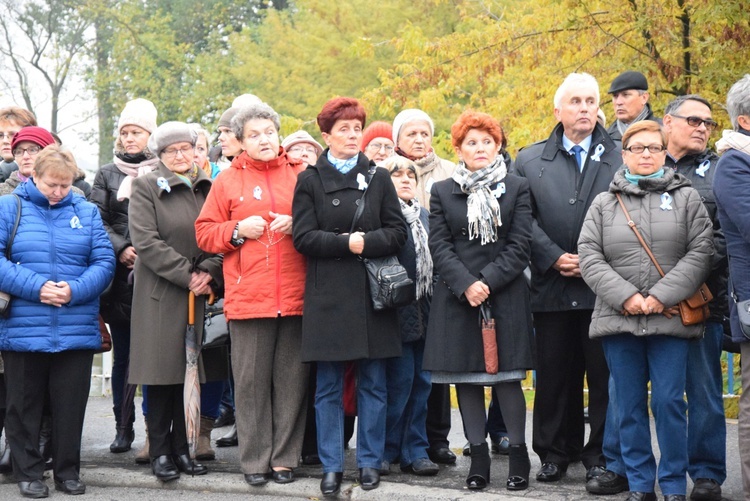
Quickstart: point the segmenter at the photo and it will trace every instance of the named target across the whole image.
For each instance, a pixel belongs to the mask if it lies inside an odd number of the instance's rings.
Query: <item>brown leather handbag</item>
[[[689,298],[679,302],[678,306],[683,325],[689,326],[703,323],[709,318],[709,310],[708,303],[713,300],[713,295],[704,282]],[[634,222],[631,218],[623,202],[620,193],[615,193],[616,197],[627,219],[629,225],[653,263],[661,276],[664,277],[665,273],[657,261],[651,250],[641,235]]]

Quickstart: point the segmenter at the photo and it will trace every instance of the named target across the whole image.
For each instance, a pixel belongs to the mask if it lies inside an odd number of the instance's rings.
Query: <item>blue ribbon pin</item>
[[[164,190],[168,193],[171,192],[171,188],[169,185],[168,181],[163,177],[159,177],[156,182],[158,187]]]
[[[672,205],[671,207],[672,198],[670,194],[666,192],[661,195],[661,202],[660,209],[665,210],[673,210]]]
[[[596,146],[596,147],[593,155],[590,157],[592,161],[597,161],[597,162],[601,160],[601,155],[605,152],[605,148],[604,145],[600,144]]]
[[[500,182],[492,193],[495,198],[500,198],[502,194],[506,193],[506,187],[504,182]]]
[[[367,188],[368,184],[367,184],[365,176],[361,173],[359,173],[356,178],[358,185],[358,189],[362,191],[363,191]]]
[[[253,191],[253,195],[256,200],[261,200],[262,194],[262,189],[259,187],[261,186],[256,186]]]
[[[696,170],[696,174],[700,176],[701,177],[705,178],[705,174],[706,172],[710,167],[710,160],[707,159],[702,162]]]
[[[70,224],[71,228],[76,229],[82,229],[83,227],[80,222],[78,216],[73,216],[70,221]]]

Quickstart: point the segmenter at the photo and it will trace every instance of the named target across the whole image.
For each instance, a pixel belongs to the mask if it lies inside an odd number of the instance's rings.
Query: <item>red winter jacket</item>
[[[258,215],[271,222],[270,212],[291,215],[292,202],[297,176],[303,167],[289,158],[281,147],[279,157],[269,162],[253,160],[244,152],[234,159],[230,168],[222,172],[215,180],[196,223],[196,236],[199,247],[206,252],[224,254],[223,270],[225,285],[224,311],[228,320],[302,315],[306,265],[305,258],[294,249],[292,235],[274,234],[271,247],[266,248],[269,243],[268,226],[259,240],[249,239],[236,248],[230,242],[236,223],[250,216]]]

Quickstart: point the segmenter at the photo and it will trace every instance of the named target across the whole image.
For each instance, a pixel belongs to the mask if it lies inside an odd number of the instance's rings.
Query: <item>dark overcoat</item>
[[[621,143],[613,141],[602,126],[597,124],[593,134],[589,153],[585,161],[583,173],[580,173],[576,160],[565,149],[562,144],[563,126],[558,124],[548,139],[525,148],[519,152],[513,167],[515,173],[528,179],[531,191],[532,208],[534,219],[531,258],[532,312],[549,312],[575,310],[593,310],[595,303],[595,295],[581,277],[563,277],[552,265],[565,253],[577,254],[577,240],[587,212],[594,198],[600,193],[607,191],[617,169],[622,164]],[[604,151],[597,157],[596,150],[600,144]]]
[[[327,159],[327,149],[314,164],[299,175],[293,201],[293,235],[295,248],[308,258],[303,319],[302,350],[303,361],[338,361],[395,357],[401,355],[401,343],[396,310],[377,311],[373,311],[364,262],[349,250],[349,233],[353,217],[362,194],[359,185],[366,178],[371,162],[360,152],[356,167],[343,176]],[[396,254],[407,239],[407,228],[390,174],[384,169],[378,168],[367,190],[363,215],[356,223],[355,230],[365,232],[363,258],[380,257]]]
[[[199,168],[199,177],[191,188],[160,163],[155,171],[135,179],[129,208],[129,225],[132,242],[138,255],[134,268],[135,274],[131,339],[129,383],[134,384],[165,385],[183,384],[186,364],[185,335],[188,317],[188,289],[194,262],[200,260],[199,268],[211,274],[216,284],[222,281],[221,257],[204,254],[198,247],[195,234],[195,223],[211,186],[211,180]],[[199,298],[196,302],[196,332],[200,344],[203,330],[203,301]],[[162,177],[169,185],[169,191],[156,183]],[[201,359],[201,381],[205,380]]]
[[[505,193],[500,196],[501,221],[496,242],[482,245],[479,239],[468,240],[467,197],[456,182],[450,179],[434,184],[431,193],[431,204],[429,245],[439,279],[434,289],[427,331],[423,369],[452,372],[485,372],[483,345],[480,323],[480,309],[469,304],[464,295],[465,290],[474,282],[483,278],[489,286],[492,315],[495,319],[500,371],[532,369],[533,363],[533,343],[529,288],[522,272],[528,265],[532,232],[532,216],[528,180],[509,174],[504,178]],[[498,194],[502,190],[499,183],[491,189]]]

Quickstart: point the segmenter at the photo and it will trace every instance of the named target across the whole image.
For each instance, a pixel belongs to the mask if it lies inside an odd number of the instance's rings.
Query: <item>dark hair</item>
[[[651,120],[642,120],[628,127],[622,138],[622,142],[623,148],[628,147],[631,138],[635,135],[642,132],[655,132],[660,134],[662,139],[662,146],[667,146],[667,136],[660,124]]]
[[[712,111],[712,107],[709,101],[699,95],[695,94],[690,94],[688,95],[680,96],[676,98],[666,105],[664,115],[672,115],[679,111],[682,105],[687,101],[696,101],[703,104],[708,107],[710,111]]]
[[[484,131],[490,134],[498,145],[504,148],[505,144],[505,137],[499,123],[495,118],[488,114],[471,110],[467,110],[461,114],[451,128],[451,141],[454,148],[459,149],[471,129],[478,129]]]
[[[323,107],[317,118],[317,123],[321,132],[330,133],[335,123],[340,120],[350,120],[355,119],[360,121],[362,129],[365,127],[366,119],[366,112],[363,106],[357,99],[345,97],[337,97],[328,101]]]
[[[37,126],[37,121],[35,116],[33,113],[26,109],[14,106],[4,108],[0,109],[0,122],[16,122],[20,127],[31,126]]]

